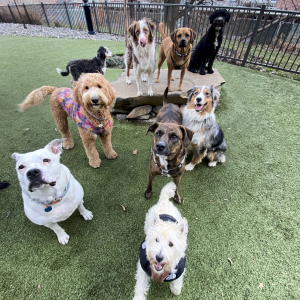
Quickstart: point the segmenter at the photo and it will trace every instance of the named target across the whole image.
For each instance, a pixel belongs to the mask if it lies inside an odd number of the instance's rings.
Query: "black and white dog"
[[[74,81],[77,81],[82,73],[100,73],[104,75],[106,71],[106,59],[111,57],[112,53],[105,47],[101,46],[98,50],[96,56],[92,59],[87,59],[73,60],[68,63],[66,67],[66,71],[62,71],[61,69],[57,68],[56,67],[57,72],[63,76],[67,76],[71,73],[72,76]]]
[[[214,73],[212,67],[216,56],[218,52],[222,42],[223,32],[223,28],[230,18],[230,13],[225,9],[220,9],[214,11],[209,17],[211,25],[205,35],[202,37],[192,53],[190,62],[188,68],[189,71],[195,73],[199,73],[202,75],[206,75],[205,69],[207,69],[207,73],[211,74]]]

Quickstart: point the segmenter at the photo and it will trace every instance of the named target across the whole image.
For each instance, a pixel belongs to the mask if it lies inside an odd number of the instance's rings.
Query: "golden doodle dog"
[[[172,72],[175,68],[175,70],[181,70],[180,80],[178,88],[179,91],[182,91],[182,84],[184,76],[190,60],[192,49],[192,45],[196,37],[196,33],[192,29],[185,27],[179,28],[172,33],[170,37],[166,36],[163,30],[163,25],[162,21],[159,25],[159,31],[163,39],[159,52],[158,71],[156,80],[157,84],[159,82],[160,70],[163,63],[167,58],[168,74],[168,87],[169,91],[172,91],[170,82],[174,80],[172,76]]]
[[[75,86],[74,90],[65,87],[59,88],[51,86],[44,86],[31,92],[19,106],[21,111],[23,111],[32,106],[42,103],[47,95],[51,95],[50,102],[50,106],[58,129],[64,139],[62,148],[69,149],[73,148],[74,144],[68,124],[67,119],[69,115],[76,123],[91,167],[96,168],[100,167],[101,162],[95,144],[98,135],[99,136],[105,156],[109,159],[116,159],[117,153],[113,150],[111,142],[111,133],[113,126],[113,120],[110,114],[110,111],[114,104],[117,94],[110,83],[100,73],[89,73],[80,77]]]
[[[215,167],[218,162],[223,163],[226,161],[225,157],[226,145],[223,132],[216,121],[215,110],[219,100],[220,95],[219,91],[215,89],[213,85],[209,86],[195,86],[187,92],[188,100],[188,104],[184,107],[183,114],[183,125],[194,131],[194,134],[191,143],[193,150],[193,156],[191,161],[185,168],[185,170],[190,171],[194,169],[195,165],[201,162],[206,156],[209,161],[208,167]]]

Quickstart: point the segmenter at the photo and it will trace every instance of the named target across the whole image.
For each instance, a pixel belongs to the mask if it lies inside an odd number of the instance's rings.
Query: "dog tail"
[[[23,102],[18,105],[20,111],[24,111],[30,107],[33,106],[37,105],[43,102],[46,96],[52,94],[54,90],[58,89],[57,88],[52,86],[44,86],[42,87],[37,89],[33,91],[27,96]]]
[[[57,68],[56,67],[56,71],[59,72],[57,73],[63,76],[68,76],[69,74],[69,70],[70,69],[66,68],[66,71],[62,71],[61,69]]]
[[[170,198],[174,197],[176,189],[177,188],[175,183],[174,182],[170,182],[164,186],[161,191],[160,195],[159,202],[169,201]]]
[[[163,25],[164,25],[163,22],[160,22],[159,25],[159,31],[162,37],[162,39],[165,39],[167,37],[165,33],[164,34]]]
[[[164,92],[163,99],[163,105],[166,105],[167,103],[168,88],[169,87],[167,87]]]

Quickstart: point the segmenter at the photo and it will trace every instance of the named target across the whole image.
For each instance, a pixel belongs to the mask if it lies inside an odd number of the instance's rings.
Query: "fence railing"
[[[127,16],[127,24],[145,17],[151,18],[157,25],[161,22],[166,23],[165,30],[168,35],[177,27],[190,27],[198,34],[194,46],[198,42],[210,26],[209,16],[216,8],[225,8],[230,12],[231,16],[229,23],[225,26],[222,45],[218,54],[220,59],[244,66],[250,64],[300,74],[300,12],[292,11],[284,11],[269,9],[264,5],[260,8],[202,6],[187,3],[181,5],[173,4],[143,3],[138,2],[134,3],[127,3],[125,14],[124,3],[90,3],[90,9],[94,31],[126,36],[125,15]],[[65,27],[77,30],[88,30],[82,3],[42,4],[0,6],[0,22],[6,22],[34,24],[56,27]],[[155,33],[157,43],[161,43],[161,37],[157,29]]]

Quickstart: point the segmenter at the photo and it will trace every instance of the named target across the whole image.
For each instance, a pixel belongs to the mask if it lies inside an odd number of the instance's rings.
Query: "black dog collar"
[[[140,255],[139,253],[140,263],[142,268],[147,274],[147,275],[151,277],[151,272],[150,263],[148,259],[147,260],[146,249],[146,245],[145,241],[143,241],[140,246]],[[186,259],[184,255],[180,260],[176,267],[175,266],[176,272],[174,273],[170,273],[163,282],[170,282],[179,278],[183,273],[185,269],[185,267]],[[167,214],[161,214],[160,213],[159,218],[164,221],[169,221],[174,223],[178,223],[176,219],[172,216]]]

